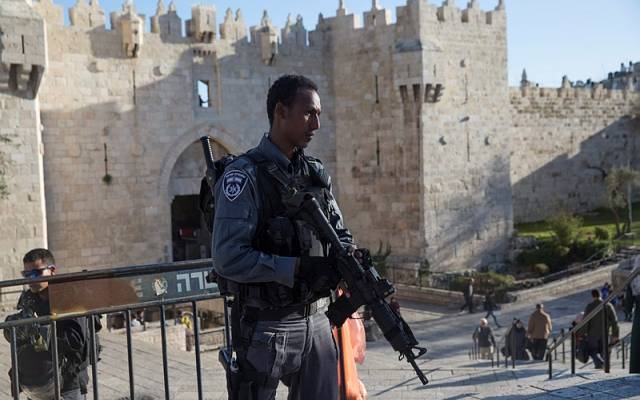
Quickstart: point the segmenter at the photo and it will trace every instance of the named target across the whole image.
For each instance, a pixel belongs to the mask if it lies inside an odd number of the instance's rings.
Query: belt
[[[317,313],[319,308],[317,302],[312,303],[296,305],[279,308],[267,309],[262,309],[251,307],[246,307],[245,312],[251,316],[254,321],[277,321],[301,319],[309,317]]]

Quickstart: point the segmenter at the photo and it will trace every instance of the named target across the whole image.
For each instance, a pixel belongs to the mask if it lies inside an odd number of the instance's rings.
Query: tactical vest
[[[310,164],[316,160],[301,156],[301,172],[292,179],[277,168],[274,162],[255,149],[239,157],[247,157],[257,168],[256,182],[261,207],[256,232],[251,244],[255,249],[268,254],[293,257],[308,256],[320,256],[325,254],[327,246],[317,239],[310,225],[296,216],[300,210],[289,209],[283,200],[291,190],[304,191],[313,194],[328,217],[330,210],[330,196],[328,176]],[[226,291],[236,296],[243,305],[259,308],[278,308],[298,304],[307,304],[316,300],[306,283],[296,279],[293,289],[276,282],[249,284],[241,284],[218,276],[218,284],[222,292]]]

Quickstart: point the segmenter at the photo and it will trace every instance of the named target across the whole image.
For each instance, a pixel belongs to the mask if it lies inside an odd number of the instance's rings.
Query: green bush
[[[564,247],[569,247],[575,243],[579,233],[579,229],[582,227],[583,221],[580,217],[571,215],[571,214],[563,212],[555,216],[548,222],[549,228],[553,233],[558,243]]]
[[[538,263],[533,266],[533,268],[534,272],[539,276],[544,276],[548,274],[550,270],[549,266],[543,263]]]
[[[381,240],[377,252],[371,255],[372,260],[375,266],[376,270],[382,277],[386,277],[388,270],[387,259],[390,255],[392,251],[391,252],[391,247],[389,243],[387,243],[386,247],[383,251],[383,243]]]
[[[598,259],[609,254],[612,249],[611,243],[608,241],[603,241],[583,240],[575,243],[573,248],[572,255],[575,261],[585,261],[588,259]]]
[[[596,227],[595,230],[595,238],[598,240],[602,241],[606,241],[610,239],[610,235],[609,231],[601,227]]]
[[[549,267],[550,271],[554,272],[563,268],[571,261],[569,256],[571,249],[567,247],[559,245],[555,240],[546,240],[540,242],[538,247],[534,249],[525,250],[517,257],[516,261],[519,265],[531,267],[537,264],[544,264]]]

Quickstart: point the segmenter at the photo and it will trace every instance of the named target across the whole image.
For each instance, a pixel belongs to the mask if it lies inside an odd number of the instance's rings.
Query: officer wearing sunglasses
[[[16,327],[18,369],[18,380],[20,391],[25,393],[30,400],[49,400],[53,398],[55,389],[54,376],[54,367],[51,351],[51,340],[53,336],[48,324],[41,325],[33,323]],[[87,322],[85,318],[79,318],[59,321],[56,329],[58,338],[61,396],[63,400],[86,400],[88,377],[86,366],[87,342]],[[9,316],[7,320],[29,319],[50,314],[48,282],[28,283],[29,288],[21,294],[17,307],[19,312]],[[24,269],[21,274],[26,278],[36,278],[55,275],[56,271],[54,255],[48,249],[32,249],[23,258]],[[11,339],[9,330],[5,328],[4,335],[7,340]]]

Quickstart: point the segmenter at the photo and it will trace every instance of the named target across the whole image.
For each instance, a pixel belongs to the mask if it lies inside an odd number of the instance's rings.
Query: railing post
[[[557,337],[554,337],[553,339],[553,343],[554,351],[553,349],[554,355],[554,360],[557,361],[557,350],[556,345],[557,341]]]
[[[622,358],[622,369],[624,370],[626,369],[625,362],[626,355],[625,352],[625,339],[623,338],[621,342]]]
[[[167,349],[166,326],[165,307],[163,303],[160,307],[161,336],[162,357],[163,367],[164,384],[165,396],[165,400],[170,400],[169,379],[168,370]]]
[[[202,400],[203,398],[202,380],[201,367],[200,342],[199,335],[199,323],[197,303],[196,301],[192,301],[192,311],[194,318],[194,322],[193,326],[194,332],[194,338],[196,365],[197,388],[198,394],[198,400]]]
[[[575,332],[571,332],[571,374],[575,376],[575,367],[576,349],[575,336]]]
[[[516,351],[515,346],[515,334],[512,334],[510,337],[511,351],[512,369],[515,369],[515,355]]]
[[[128,361],[129,379],[130,399],[135,399],[134,374],[132,347],[131,319],[131,310],[127,309],[125,313],[126,319],[126,331],[127,343]]]
[[[16,327],[12,325],[11,330],[11,351],[12,371],[11,369],[12,390],[13,400],[20,400],[19,389],[18,362],[17,350]]]
[[[61,392],[60,381],[60,375],[61,377],[59,366],[59,356],[57,334],[57,323],[54,319],[50,325],[51,333],[51,337],[52,357],[53,361],[54,383],[54,396],[55,400],[61,400],[60,390]]]
[[[561,330],[561,334],[563,339],[561,344],[562,348],[561,353],[562,351],[562,361],[563,365],[566,361],[565,356],[565,332],[563,327]]]
[[[602,310],[602,344],[603,368],[605,373],[609,373],[610,371],[609,359],[608,332],[607,315],[606,308],[607,304],[604,302]]]
[[[96,334],[95,323],[92,315],[89,315],[86,321],[88,321],[90,336],[90,361],[92,368],[92,379],[94,400],[99,400],[98,383],[98,379],[97,358],[98,356],[97,351],[97,347]]]
[[[499,367],[500,365],[500,349],[496,348],[496,367]]]
[[[552,380],[552,357],[550,352],[547,352],[548,366],[548,374],[549,380]]]

